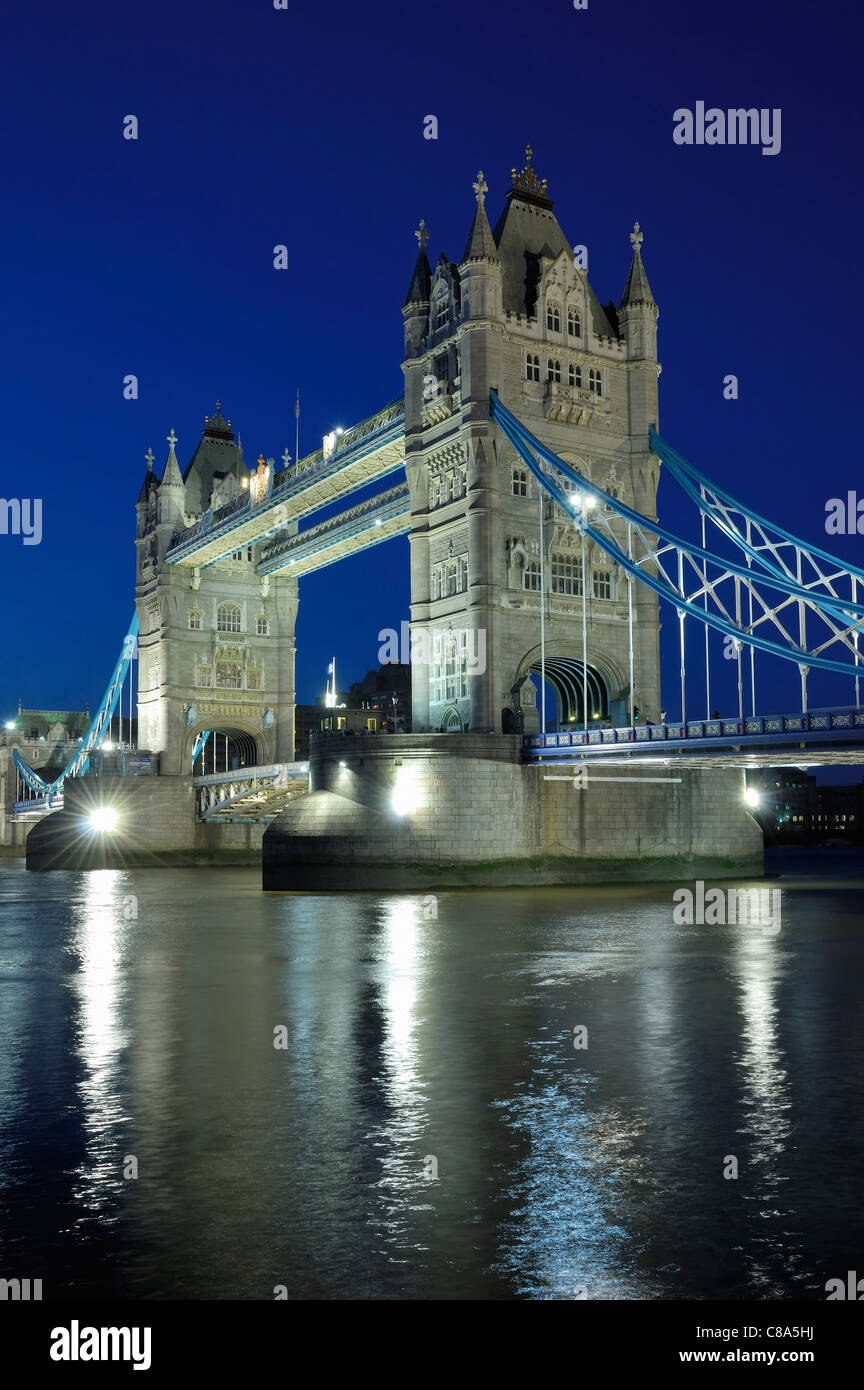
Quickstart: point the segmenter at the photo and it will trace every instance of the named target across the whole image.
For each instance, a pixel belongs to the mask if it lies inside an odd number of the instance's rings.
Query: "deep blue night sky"
[[[42,497],[45,535],[37,548],[0,534],[0,591],[3,595],[0,716],[24,706],[76,708],[99,700],[133,609],[135,502],[151,444],[161,471],[173,425],[185,465],[218,398],[242,437],[247,460],[294,450],[294,395],[301,388],[303,454],[331,427],[353,423],[401,393],[401,305],[412,271],[420,216],[431,228],[430,254],[461,258],[474,207],[471,183],[482,166],[493,224],[528,140],[570,242],[589,245],[591,282],[602,303],[621,296],[629,262],[629,232],[636,217],[645,233],[644,260],[660,310],[661,431],[680,451],[761,511],[855,563],[864,563],[861,537],[825,537],[825,501],[864,486],[860,452],[860,332],[857,303],[862,231],[860,78],[861,24],[854,4],[735,0],[719,6],[684,0],[593,0],[579,13],[569,0],[354,5],[206,0],[72,6],[51,2],[7,9],[2,56],[4,309],[2,497]],[[406,538],[301,581],[297,699],[318,695],[331,654],[348,680],[376,662],[377,632],[409,616]],[[782,108],[782,153],[765,158],[758,148],[676,146],[671,113],[702,100],[709,106]],[[797,706],[796,668],[779,677],[761,661],[759,706]],[[676,624],[664,623],[664,700],[678,713]],[[716,635],[717,705],[734,710],[733,670]],[[661,483],[660,516],[696,536],[668,478]],[[812,680],[811,705],[851,698],[851,683]],[[273,270],[274,244],[288,244],[290,270]],[[723,400],[724,374],[739,376],[740,400]],[[140,119],[138,142],[122,139],[123,116]],[[439,140],[422,139],[424,115],[438,115]],[[125,374],[139,376],[140,399],[123,400]],[[694,680],[691,714],[702,712]]]

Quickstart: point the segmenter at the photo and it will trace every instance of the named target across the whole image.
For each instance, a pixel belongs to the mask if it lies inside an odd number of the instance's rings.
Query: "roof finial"
[[[287,468],[291,461],[291,455],[286,445],[286,447],[282,456],[281,455],[284,467]]]
[[[179,441],[172,425],[172,428],[168,436],[166,437],[170,445],[172,453],[173,452],[175,444]]]
[[[148,472],[153,472],[154,456],[151,446],[149,447],[145,456],[148,466]]]
[[[546,198],[548,197],[548,181],[538,179],[532,163],[533,157],[533,147],[529,144],[525,148],[526,164],[520,174],[514,167],[511,171],[512,181],[514,188]]]
[[[480,170],[474,183],[473,186],[478,206],[483,207],[485,202],[485,195],[488,190],[488,185],[485,180],[483,171]]]
[[[635,254],[641,254],[640,250],[644,237],[640,229],[640,225],[637,220],[634,224],[634,229],[630,236],[630,240]]]
[[[421,218],[418,230],[414,234],[419,244],[420,254],[424,253],[429,237],[426,227],[425,220]]]

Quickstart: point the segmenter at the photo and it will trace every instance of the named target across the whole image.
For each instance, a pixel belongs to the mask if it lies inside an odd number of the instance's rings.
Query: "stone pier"
[[[196,822],[194,790],[192,776],[153,776],[149,777],[67,779],[64,790],[64,810],[51,813],[32,827],[25,843],[28,870],[115,868],[166,868],[258,864],[264,824],[208,824]],[[117,813],[117,826],[113,831],[94,832],[90,826],[90,815],[105,807]]]
[[[421,890],[451,887],[496,887],[761,875],[763,871],[762,831],[744,803],[744,770],[673,769],[651,766],[588,767],[589,785],[577,790],[568,774],[572,764],[522,764],[519,736],[421,734],[314,739],[310,759],[310,792],[298,798],[265,832],[262,847],[263,887],[268,890]],[[590,782],[591,769],[606,776],[679,777],[678,783]]]

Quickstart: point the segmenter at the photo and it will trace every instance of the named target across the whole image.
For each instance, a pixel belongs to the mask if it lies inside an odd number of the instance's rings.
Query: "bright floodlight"
[[[12,730],[16,727],[14,721],[6,721],[5,726],[6,730]]]
[[[752,808],[758,807],[761,799],[759,791],[754,788],[749,787],[745,790],[744,797],[745,803]]]
[[[108,807],[100,807],[92,812],[89,819],[90,826],[95,831],[101,833],[112,832],[116,829],[119,817],[116,811]]]
[[[597,504],[596,498],[592,495],[587,495],[584,501],[584,506],[588,509],[595,508]]]
[[[103,752],[110,753],[114,751],[114,744],[109,741],[102,743],[101,748]]]
[[[423,797],[419,781],[418,769],[410,764],[399,769],[392,794],[391,802],[394,812],[398,815],[411,815],[420,808],[423,803]]]

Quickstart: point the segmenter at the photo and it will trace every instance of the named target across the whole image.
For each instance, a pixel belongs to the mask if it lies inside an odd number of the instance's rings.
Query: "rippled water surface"
[[[862,1079],[861,1049],[864,928],[860,880],[828,862],[809,878],[781,866],[782,930],[774,937],[755,927],[678,926],[672,921],[672,885],[394,896],[264,896],[247,870],[26,874],[19,862],[0,862],[0,1277],[42,1277],[45,1297],[84,1296],[271,1299],[278,1284],[293,1298],[573,1298],[579,1288],[590,1298],[824,1298],[824,1281],[861,1266]],[[587,1028],[587,1049],[573,1047],[576,1027]],[[738,1180],[724,1178],[729,1156],[738,1160]]]

